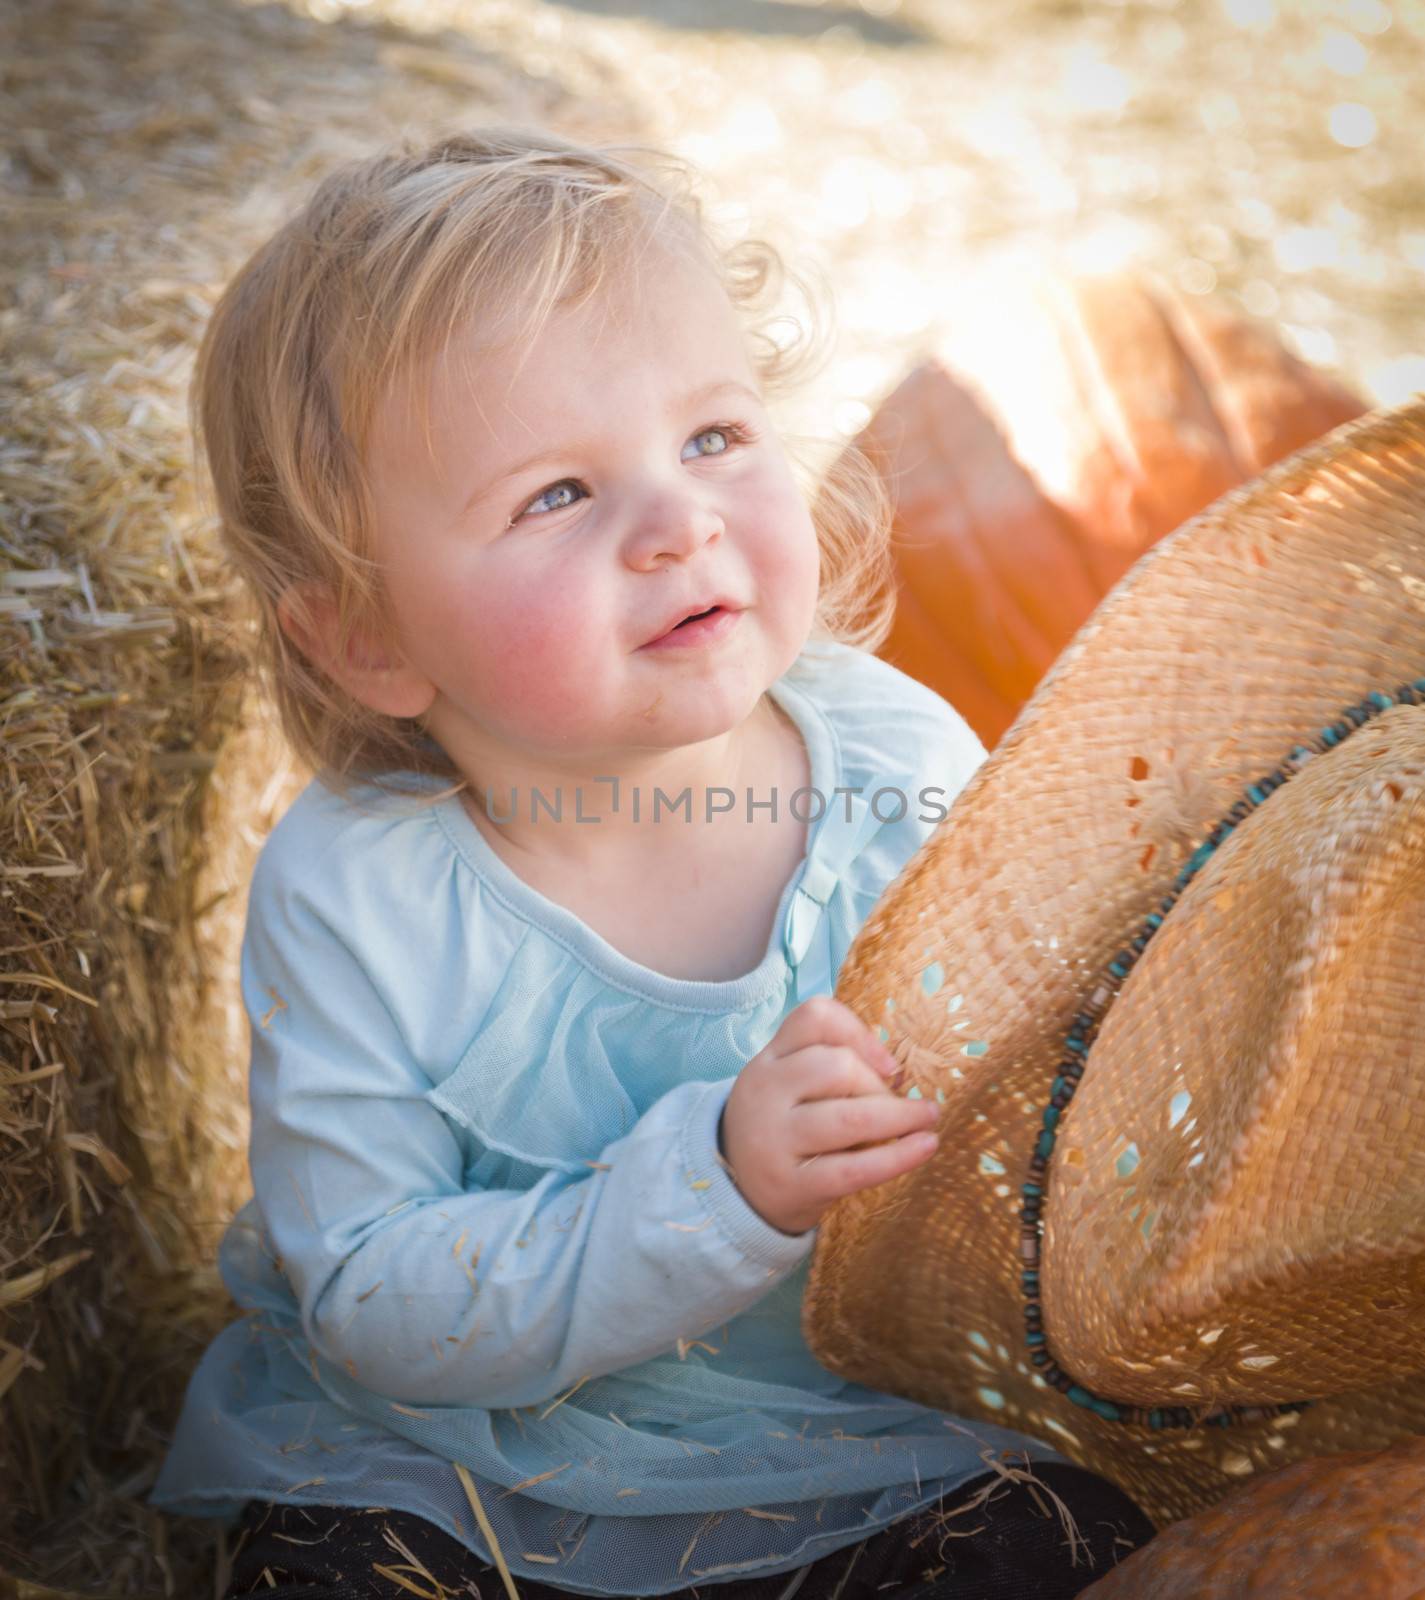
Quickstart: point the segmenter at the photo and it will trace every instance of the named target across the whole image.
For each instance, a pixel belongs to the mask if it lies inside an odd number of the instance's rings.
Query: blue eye
[[[722,446],[718,449],[710,451],[697,451],[698,455],[705,455],[725,453],[734,441],[734,430],[728,426],[715,426],[703,430],[693,436],[693,441],[713,437],[717,437],[723,440]]]
[[[572,480],[561,480],[543,491],[525,508],[526,512],[533,511],[539,507],[541,501],[562,491],[579,489],[579,485]],[[571,499],[566,499],[559,503],[548,506],[545,510],[557,510],[564,509],[575,502]]]

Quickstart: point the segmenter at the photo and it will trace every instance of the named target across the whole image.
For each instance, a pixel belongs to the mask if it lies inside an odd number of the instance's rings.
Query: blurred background
[[[243,668],[244,622],[195,483],[183,405],[196,342],[222,282],[332,164],[397,136],[493,118],[545,122],[570,135],[660,143],[697,163],[719,228],[771,238],[836,315],[829,361],[781,418],[830,462],[916,362],[937,354],[990,383],[1008,423],[1044,408],[1043,336],[1012,310],[1021,276],[1128,272],[1189,309],[1200,302],[1271,337],[1361,404],[1396,404],[1425,384],[1425,0],[824,0],[0,0],[0,1013],[0,1596],[220,1594],[226,1555],[220,1531],[166,1521],[144,1505],[187,1376],[207,1338],[233,1314],[212,1266],[220,1229],[247,1194],[244,1048],[230,970],[251,855],[297,780],[252,699]]]
[[[13,272],[7,332],[51,301],[56,271],[71,289],[134,271],[122,327],[147,314],[152,337],[191,331],[212,281],[222,277],[301,189],[339,157],[367,150],[396,131],[497,114],[666,144],[700,164],[721,223],[767,234],[833,286],[841,336],[836,359],[790,420],[811,430],[853,433],[913,350],[957,329],[968,275],[993,282],[1007,267],[1046,264],[1076,272],[1149,264],[1188,295],[1225,292],[1249,314],[1274,320],[1305,360],[1340,371],[1381,404],[1425,386],[1425,175],[1416,156],[1425,115],[1425,4],[1404,0],[1136,0],[1130,4],[1030,0],[600,0],[303,0],[245,5],[238,0],[11,0],[5,86],[7,265]]]

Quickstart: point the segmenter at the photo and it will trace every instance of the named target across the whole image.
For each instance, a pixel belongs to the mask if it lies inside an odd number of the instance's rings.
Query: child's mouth
[[[676,643],[680,650],[714,643],[719,640],[735,626],[740,611],[721,605],[715,605],[705,610],[686,617],[669,629],[666,633],[651,641],[644,648],[659,650],[668,649]]]

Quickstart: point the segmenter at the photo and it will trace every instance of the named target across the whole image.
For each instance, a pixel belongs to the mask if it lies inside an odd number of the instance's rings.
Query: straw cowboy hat
[[[873,912],[844,963],[836,995],[884,1033],[917,1093],[944,1101],[936,1156],[905,1178],[840,1202],[822,1223],[804,1305],[807,1337],[823,1364],[854,1379],[957,1413],[1018,1427],[1116,1481],[1160,1524],[1195,1512],[1253,1473],[1309,1456],[1380,1446],[1425,1430],[1425,610],[1425,399],[1349,424],[1226,497],[1151,550],[1101,603],[941,824]]]

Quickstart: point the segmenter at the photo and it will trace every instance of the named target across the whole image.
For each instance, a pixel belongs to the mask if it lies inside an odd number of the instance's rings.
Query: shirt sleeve
[[[810,1252],[815,1230],[791,1237],[770,1226],[746,1202],[717,1155],[717,1123],[733,1081],[688,1082],[665,1094],[582,1175],[552,1171],[526,1190],[473,1190],[464,1184],[465,1158],[454,1127],[427,1098],[433,1080],[410,1055],[388,999],[362,965],[349,929],[344,936],[306,896],[260,872],[254,882],[242,963],[244,1001],[252,1024],[250,1157],[257,1208],[297,1303],[305,1336],[317,1353],[378,1394],[407,1403],[495,1408],[539,1404],[577,1383],[642,1361],[717,1327],[756,1302]]]

